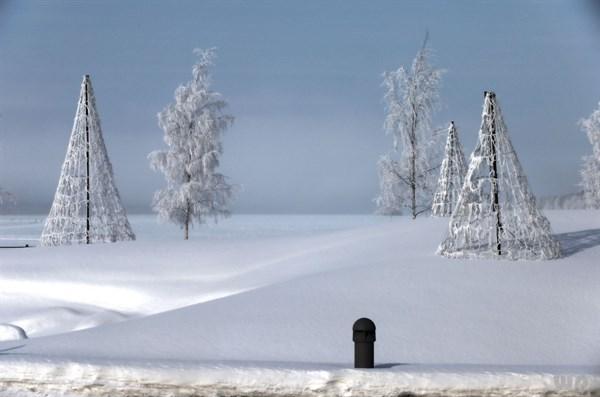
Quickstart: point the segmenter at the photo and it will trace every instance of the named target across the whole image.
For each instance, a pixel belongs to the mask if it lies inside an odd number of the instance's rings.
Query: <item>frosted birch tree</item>
[[[52,246],[70,244],[89,244],[97,242],[110,242],[134,240],[135,236],[129,223],[116,186],[112,167],[103,138],[101,125],[90,77],[85,75],[81,84],[81,89],[73,126],[53,203],[43,229],[40,241],[42,246]]]
[[[219,158],[223,151],[221,137],[225,131],[233,123],[233,117],[225,113],[226,103],[218,92],[211,90],[210,72],[215,56],[215,49],[193,51],[200,57],[193,68],[193,79],[175,90],[175,101],[158,114],[159,126],[164,130],[164,141],[169,149],[152,152],[148,155],[152,169],[164,173],[167,186],[154,194],[153,208],[158,214],[160,220],[174,223],[184,228],[184,239],[189,239],[189,228],[195,222],[202,224],[209,218],[217,219],[229,215],[228,207],[232,194],[232,186],[227,183],[225,176],[218,172]]]
[[[467,170],[465,160],[463,149],[459,139],[457,129],[453,120],[448,129],[448,134],[444,154],[444,158],[441,165],[439,177],[435,194],[433,199],[432,212],[432,216],[450,216],[458,200],[462,188],[463,180]]]
[[[10,205],[14,204],[15,200],[14,196],[9,192],[0,187],[0,208],[3,208]]]
[[[7,191],[1,186],[0,187],[0,209],[1,209],[10,205],[13,205],[16,201],[14,195]]]
[[[587,118],[580,121],[580,125],[585,132],[592,146],[592,154],[583,157],[583,166],[581,172],[582,180],[581,184],[583,189],[585,208],[600,209],[600,102],[599,107]]]
[[[384,131],[393,137],[394,149],[398,156],[394,174],[398,188],[393,190],[382,182],[382,192],[396,190],[400,194],[397,200],[403,207],[408,208],[413,219],[431,208],[433,192],[438,167],[434,163],[433,147],[435,140],[431,126],[432,114],[439,96],[439,87],[443,71],[431,66],[429,61],[430,55],[426,37],[422,47],[418,52],[409,71],[401,67],[395,71],[383,73],[385,93],[384,98],[387,113],[384,124]],[[381,197],[375,200],[380,203],[387,202]],[[390,176],[384,171],[380,169],[380,175]],[[379,165],[385,167],[386,163],[380,161]],[[386,181],[392,181],[395,179],[390,177]]]
[[[438,250],[439,254],[453,258],[487,257],[513,259],[552,259],[560,256],[560,245],[553,237],[550,224],[537,207],[535,197],[531,191],[519,160],[510,140],[495,93],[486,91],[478,143],[470,158],[470,163],[457,204],[450,219],[448,237],[443,241]]]

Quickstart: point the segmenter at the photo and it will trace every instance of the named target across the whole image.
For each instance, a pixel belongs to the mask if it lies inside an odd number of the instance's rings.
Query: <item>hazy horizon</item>
[[[224,96],[236,121],[225,137],[221,171],[241,188],[231,210],[239,214],[281,214],[372,213],[378,189],[377,157],[391,150],[391,138],[383,134],[382,72],[410,64],[427,30],[436,66],[447,71],[442,82],[441,107],[433,119],[437,127],[455,119],[467,157],[474,147],[479,127],[483,90],[496,91],[512,139],[533,190],[540,197],[577,192],[581,158],[592,150],[577,122],[598,107],[600,88],[599,2],[525,1],[485,2],[419,1],[315,1],[293,2],[257,1],[145,2],[91,1],[86,3],[0,0],[0,161],[0,186],[17,195],[18,205],[12,212],[46,215],[51,205],[70,134],[82,76],[91,73],[104,136],[121,196],[129,214],[148,214],[153,192],[165,185],[162,175],[151,171],[145,155],[164,146],[156,114],[173,100],[174,88],[190,79],[194,48],[218,47],[212,87]]]

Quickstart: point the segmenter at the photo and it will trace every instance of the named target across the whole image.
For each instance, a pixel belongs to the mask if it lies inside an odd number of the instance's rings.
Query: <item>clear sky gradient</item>
[[[391,138],[384,135],[381,73],[410,63],[428,29],[437,66],[447,70],[443,82],[440,111],[435,115],[436,126],[455,120],[468,156],[477,138],[484,89],[496,91],[515,146],[535,193],[541,196],[578,191],[580,158],[591,150],[576,121],[590,114],[600,99],[600,12],[596,1],[116,1],[0,1],[0,185],[18,195],[20,212],[47,213],[52,200],[69,138],[82,75],[91,74],[106,141],[120,193],[129,212],[148,212],[153,192],[164,184],[162,176],[149,170],[146,154],[164,146],[155,114],[172,101],[174,88],[190,79],[194,48],[218,47],[218,58],[214,73],[214,88],[225,96],[237,121],[225,136],[222,171],[242,187],[233,209],[238,212],[267,213],[372,213],[372,199],[378,192],[376,160],[391,148]]]

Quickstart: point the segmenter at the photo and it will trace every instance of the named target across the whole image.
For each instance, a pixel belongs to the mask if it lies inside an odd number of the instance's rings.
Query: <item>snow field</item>
[[[316,270],[314,265],[304,267],[303,262],[293,264],[293,259],[310,250],[318,250],[338,243],[334,237],[319,239],[318,244],[311,247],[312,236],[325,234],[333,230],[358,227],[365,224],[379,222],[379,218],[362,216],[304,217],[277,217],[245,216],[225,221],[222,225],[199,228],[192,242],[181,241],[181,231],[175,227],[157,225],[154,216],[132,216],[133,223],[140,231],[140,242],[83,246],[0,250],[0,321],[23,327],[30,336],[40,336],[93,327],[102,324],[152,314],[218,298]],[[35,242],[36,231],[28,219],[8,217],[0,226],[0,230],[11,230],[13,240]],[[14,224],[25,224],[22,233],[15,231]],[[279,267],[280,262],[292,262],[294,267]],[[38,228],[43,224],[43,220],[38,220]]]
[[[138,395],[177,395],[173,390],[189,390],[188,395],[252,395],[261,389],[268,395],[397,395],[402,391],[424,391],[457,396],[476,392],[482,395],[541,395],[562,390],[555,376],[568,376],[574,389],[576,376],[582,376],[588,391],[597,387],[596,370],[599,361],[600,295],[598,291],[600,236],[598,211],[548,211],[548,215],[565,257],[549,261],[450,260],[434,254],[447,231],[447,218],[398,218],[311,220],[300,218],[272,221],[254,219],[262,227],[241,226],[247,219],[215,231],[216,236],[179,241],[179,229],[160,243],[154,231],[139,231],[140,241],[101,245],[0,251],[0,282],[9,289],[0,291],[0,322],[22,325],[32,339],[0,343],[3,390],[24,390],[40,379],[48,380],[42,390],[69,390],[80,396],[92,389],[96,395],[118,395],[117,390],[135,390]],[[351,371],[353,350],[351,338],[351,323],[365,315],[377,323],[376,362],[376,371]],[[26,329],[35,313],[41,313],[37,332]],[[94,325],[98,326],[75,332],[66,332]]]

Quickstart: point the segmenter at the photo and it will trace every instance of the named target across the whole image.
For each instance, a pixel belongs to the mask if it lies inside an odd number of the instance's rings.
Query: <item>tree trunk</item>
[[[90,244],[90,233],[91,229],[90,224],[90,146],[89,123],[88,119],[89,117],[89,111],[88,88],[88,81],[89,75],[86,75],[85,80],[85,115],[86,113],[85,122],[86,158],[86,244]]]
[[[417,215],[416,202],[416,158],[414,151],[413,152],[413,153],[411,161],[411,201],[412,219],[416,219]]]
[[[184,240],[189,240],[189,225],[191,218],[191,210],[189,200],[187,202],[186,210],[186,214],[184,226]]]
[[[186,199],[186,214],[184,228],[184,240],[189,240],[189,225],[191,218],[191,204],[189,200],[190,199]],[[187,181],[188,183],[191,181],[191,177],[188,173],[187,176]]]
[[[417,145],[416,139],[417,125],[417,121],[416,116],[412,122],[411,157],[410,181],[411,193],[411,204],[412,220],[416,219],[417,215],[416,190],[417,183],[416,178],[416,167]]]

